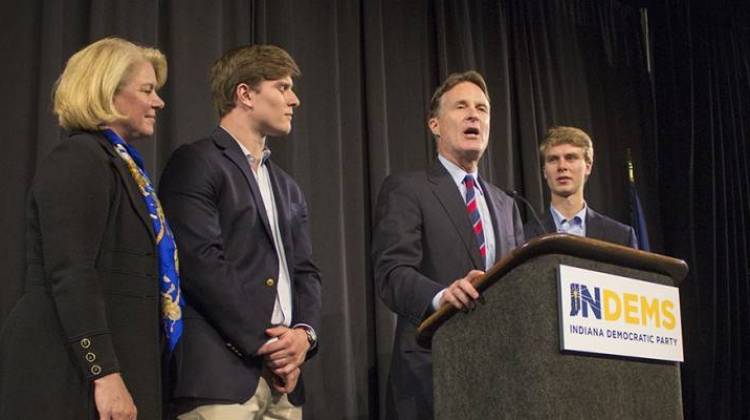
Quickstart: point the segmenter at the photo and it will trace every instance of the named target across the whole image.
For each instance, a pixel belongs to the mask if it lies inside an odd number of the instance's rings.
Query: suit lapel
[[[588,206],[586,213],[586,237],[597,239],[604,240],[604,227],[601,222],[601,219],[598,214],[589,207]]]
[[[147,209],[142,192],[133,177],[125,161],[114,150],[110,143],[103,135],[97,134],[96,138],[109,156],[116,170],[120,176],[122,182],[133,207],[147,230],[154,244],[156,243],[156,238],[150,216]]]
[[[554,221],[550,210],[546,214],[544,219],[542,220],[544,224],[544,230],[538,233],[541,234],[545,234],[545,229],[547,233],[555,233],[557,232],[557,228]]]
[[[432,184],[433,193],[441,204],[443,208],[465,246],[468,253],[475,268],[484,269],[484,262],[482,261],[478,246],[468,217],[465,203],[460,194],[459,190],[442,164],[438,161],[428,173],[428,178]]]
[[[242,173],[248,185],[257,210],[267,234],[273,245],[273,237],[270,225],[256,178],[251,172],[251,169],[246,157],[237,143],[225,130],[218,128],[211,134],[214,141],[223,151],[224,156],[232,162]]]

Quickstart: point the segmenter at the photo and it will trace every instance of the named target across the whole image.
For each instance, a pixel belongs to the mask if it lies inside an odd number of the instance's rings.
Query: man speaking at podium
[[[430,351],[416,344],[416,326],[440,306],[448,304],[464,311],[472,310],[480,296],[470,282],[515,247],[523,243],[523,231],[518,209],[512,199],[498,188],[484,181],[478,174],[478,163],[488,144],[490,125],[490,101],[485,81],[478,72],[468,71],[450,75],[434,93],[430,105],[428,125],[435,138],[438,154],[437,162],[427,170],[389,176],[384,182],[378,199],[373,238],[373,258],[376,287],[385,304],[398,315],[386,406],[386,419],[432,419],[433,413],[432,364]]]
[[[525,224],[525,233],[527,240],[546,233],[561,232],[605,241],[638,249],[635,232],[632,227],[618,222],[595,211],[587,205],[584,199],[584,187],[592,169],[594,152],[592,140],[584,131],[574,127],[558,126],[548,130],[540,147],[540,157],[542,161],[544,177],[550,190],[551,197],[550,210],[543,219],[544,228],[536,220]]]

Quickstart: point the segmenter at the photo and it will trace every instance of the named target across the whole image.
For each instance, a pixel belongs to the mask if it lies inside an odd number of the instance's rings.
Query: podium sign
[[[684,362],[680,310],[679,292],[677,288],[560,264],[558,274],[558,283],[560,331],[560,349],[564,350],[672,361]]]

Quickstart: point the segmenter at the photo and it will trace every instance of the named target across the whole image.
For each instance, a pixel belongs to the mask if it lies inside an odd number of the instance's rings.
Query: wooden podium
[[[591,239],[562,234],[551,234],[530,241],[502,259],[473,284],[485,299],[485,304],[466,314],[444,305],[418,327],[418,340],[421,345],[432,348],[435,409],[435,419],[584,419],[588,418],[627,419],[683,419],[679,363],[560,351],[557,270],[561,264],[667,285],[677,285],[687,275],[687,266],[684,261]]]

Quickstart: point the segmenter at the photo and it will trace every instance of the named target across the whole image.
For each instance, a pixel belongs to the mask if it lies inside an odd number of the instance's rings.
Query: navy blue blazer
[[[373,237],[373,261],[376,286],[382,300],[398,317],[387,394],[386,419],[428,419],[433,417],[432,364],[429,351],[418,346],[415,339],[417,325],[431,313],[431,301],[438,292],[473,269],[485,270],[466,209],[465,201],[446,169],[438,161],[430,170],[389,176],[384,182],[378,198]],[[523,230],[518,208],[508,195],[480,178],[480,184],[483,189],[493,223],[496,245],[496,261],[523,243]]]
[[[178,148],[171,157],[162,175],[159,194],[175,236],[180,254],[182,287],[185,298],[184,333],[174,353],[174,399],[191,398],[207,401],[246,402],[255,392],[263,364],[255,353],[268,339],[264,331],[270,327],[279,271],[277,253],[257,182],[239,145],[225,130],[218,128],[209,137]],[[320,332],[321,282],[319,272],[311,258],[312,250],[308,229],[308,214],[305,198],[297,183],[269,159],[267,163],[278,213],[278,220],[290,276],[293,304],[292,324],[303,323]],[[297,388],[289,396],[291,402],[299,405],[305,401],[301,378]]]
[[[631,226],[623,224],[595,211],[589,206],[586,213],[586,237],[613,243],[620,245],[638,249],[638,244],[634,230]],[[542,218],[543,227],[542,229],[536,221],[531,221],[524,225],[525,237],[529,239],[548,233],[554,233],[557,231],[552,215],[548,211]]]

